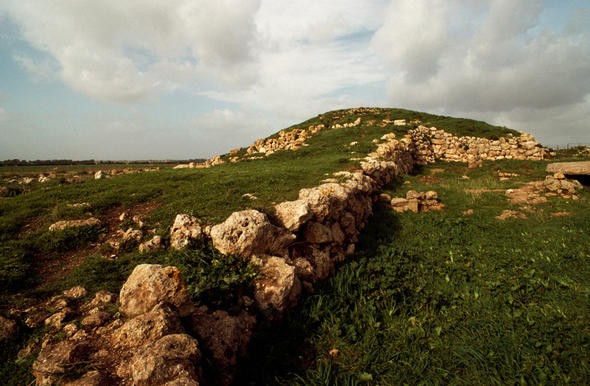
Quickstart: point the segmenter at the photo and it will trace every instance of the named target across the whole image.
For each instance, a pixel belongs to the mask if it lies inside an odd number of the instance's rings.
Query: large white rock
[[[215,225],[211,229],[210,236],[214,247],[224,254],[238,254],[244,256],[250,256],[254,254],[265,254],[279,256],[287,256],[288,252],[287,248],[295,240],[295,235],[282,228],[276,226],[270,223],[266,215],[255,210],[245,210],[232,213],[223,223]]]
[[[134,385],[178,385],[197,386],[199,385],[196,366],[200,359],[200,354],[198,342],[188,334],[171,334],[163,337],[154,343],[145,345],[138,350],[129,363],[131,376]]]
[[[186,290],[186,286],[181,278],[179,270],[175,267],[162,267],[161,265],[141,264],[135,268],[121,289],[120,294],[120,311],[127,316],[131,317],[143,314],[149,311],[160,302],[164,302],[173,306],[177,309],[180,316],[187,316],[193,309],[193,305]]]
[[[281,225],[290,231],[295,232],[306,222],[312,217],[312,214],[309,206],[305,200],[296,200],[294,201],[289,201],[280,203],[274,206],[275,214]]]
[[[290,307],[295,305],[298,297],[301,292],[301,284],[295,272],[295,267],[286,263],[285,259],[271,256],[260,259],[253,258],[254,264],[261,264],[260,271],[262,278],[256,282],[255,291],[255,298],[260,308],[265,309],[273,308],[280,312],[285,310]]]
[[[171,228],[170,237],[170,245],[172,249],[180,250],[188,246],[192,240],[198,240],[202,235],[202,229],[197,218],[186,214],[178,214]]]

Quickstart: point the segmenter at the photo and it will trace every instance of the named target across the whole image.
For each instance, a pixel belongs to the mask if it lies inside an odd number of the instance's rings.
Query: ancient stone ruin
[[[425,164],[437,160],[470,162],[475,159],[542,159],[546,152],[528,135],[492,140],[451,136],[441,130],[420,126],[398,140],[394,134],[386,134],[378,141],[376,150],[360,161],[359,170],[337,172],[338,182],[327,182],[312,188],[301,189],[296,200],[275,204],[274,213],[268,214],[255,210],[236,211],[220,224],[204,227],[196,218],[183,214],[178,215],[171,229],[171,247],[177,249],[190,247],[193,240],[207,240],[223,254],[236,254],[258,266],[261,276],[255,284],[254,299],[244,298],[245,308],[233,316],[224,311],[199,307],[191,302],[178,269],[156,265],[138,265],[122,288],[118,299],[120,306],[117,313],[114,294],[98,292],[90,302],[81,304],[79,298],[65,294],[52,299],[54,314],[29,312],[31,318],[50,327],[33,370],[38,384],[52,384],[66,377],[70,385],[130,384],[147,385],[199,385],[206,381],[221,384],[231,384],[233,371],[240,357],[245,354],[253,330],[261,314],[272,319],[296,304],[301,294],[312,291],[315,284],[332,273],[336,264],[354,253],[359,234],[367,223],[382,187],[399,175],[411,171],[415,164]],[[277,139],[258,141],[245,151],[246,157],[303,147],[307,138],[324,126],[280,133]],[[435,192],[412,192],[404,198],[389,201],[394,210],[440,210],[442,206]],[[208,364],[218,370],[214,380],[204,378],[202,371],[204,352]],[[394,120],[393,125],[405,125],[406,121]],[[207,165],[222,162],[218,157]],[[360,125],[358,118],[348,125]]]

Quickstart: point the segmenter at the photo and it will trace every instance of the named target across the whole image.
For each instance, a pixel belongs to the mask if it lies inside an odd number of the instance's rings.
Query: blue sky
[[[398,107],[480,119],[531,133],[548,146],[590,142],[590,5],[587,1],[495,0],[487,1],[453,0],[339,0],[226,0],[212,1],[172,0],[164,2],[122,1],[2,0],[0,12],[0,159],[91,159],[176,159],[206,157],[236,148],[327,110],[360,106]]]

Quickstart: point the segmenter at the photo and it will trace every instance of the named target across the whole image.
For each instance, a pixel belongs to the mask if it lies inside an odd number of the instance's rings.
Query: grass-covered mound
[[[87,179],[80,183],[69,184],[56,179],[44,184],[34,182],[22,195],[0,198],[0,311],[5,313],[12,307],[22,308],[74,285],[84,285],[91,293],[102,289],[116,292],[134,266],[145,261],[178,266],[187,280],[195,301],[215,306],[238,307],[232,293],[248,293],[256,273],[250,265],[240,263],[234,258],[223,258],[205,244],[185,254],[162,251],[145,255],[133,251],[121,252],[116,260],[103,259],[105,234],[117,227],[123,230],[130,224],[117,222],[118,215],[125,210],[142,211],[146,228],[155,230],[166,241],[171,223],[177,213],[190,213],[210,224],[222,221],[232,212],[247,208],[269,211],[273,203],[294,199],[301,188],[315,186],[336,171],[358,168],[358,160],[376,148],[372,141],[391,131],[403,136],[410,127],[379,124],[397,119],[418,120],[455,134],[495,138],[514,132],[480,122],[396,109],[364,109],[329,112],[285,130],[323,124],[328,127],[306,142],[307,146],[295,151],[282,151],[260,159],[229,163],[206,169],[163,169],[159,171],[124,175],[104,180]],[[383,244],[386,249],[396,242],[384,236],[370,239],[374,233],[396,237],[414,237],[422,225],[408,223],[407,235],[401,232],[404,218],[381,213],[381,227],[375,222],[367,234],[364,248],[371,251],[355,260],[357,265],[345,266],[339,275],[357,267],[366,259],[380,261],[377,246]],[[20,337],[2,355],[1,378],[13,374],[26,374],[31,361],[29,355],[15,361],[16,352],[28,343],[40,339],[43,331],[22,329]],[[58,220],[87,218],[91,216],[98,217],[103,221],[103,228],[81,228],[51,233],[47,227]],[[456,218],[463,199],[459,194],[445,196],[441,191],[442,198],[448,203],[449,211],[440,218]],[[355,379],[361,373],[374,374],[373,370],[350,371],[336,362],[333,379]],[[372,274],[367,278],[358,271],[359,288],[384,279],[382,286],[393,286],[393,279]],[[304,355],[305,359],[316,358],[319,367],[299,374],[314,381],[313,372],[333,369],[324,366],[322,356]],[[319,303],[314,306],[323,318],[332,318],[330,309]],[[330,129],[332,125],[350,123],[361,117],[360,126]],[[414,247],[415,254],[423,247],[433,249],[423,233],[421,244]],[[445,229],[446,221],[429,225],[433,229]],[[353,316],[338,316],[340,323],[348,324]],[[294,325],[308,332],[310,327],[295,320]],[[440,177],[453,182],[454,172],[449,169],[448,174]],[[23,379],[15,375],[7,383],[20,384]],[[393,264],[384,259],[382,265],[395,269]],[[399,283],[412,282],[414,278],[401,278]],[[319,321],[317,316],[310,315],[307,321]],[[543,166],[541,162],[535,171],[538,176]],[[329,282],[325,294],[326,300],[331,290]],[[305,300],[307,304],[321,298],[315,297]],[[76,203],[88,203],[88,206],[70,206]],[[498,203],[494,199],[488,202],[492,207]],[[431,266],[445,261],[432,260]],[[356,304],[352,293],[349,304]],[[348,329],[357,328],[352,321]],[[442,251],[439,245],[432,253]],[[271,353],[279,346],[268,348]],[[363,367],[355,362],[354,369]],[[255,201],[245,194],[256,196]],[[358,356],[365,356],[362,348]],[[514,163],[519,169],[523,163]],[[390,227],[392,221],[399,226]]]

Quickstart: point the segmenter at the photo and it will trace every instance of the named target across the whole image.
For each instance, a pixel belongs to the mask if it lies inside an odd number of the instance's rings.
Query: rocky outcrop
[[[567,179],[564,174],[560,173],[556,173],[553,175],[546,176],[546,177],[542,184],[544,190],[548,196],[553,196],[557,195],[561,196],[565,198],[571,198],[575,196],[576,191],[583,188],[582,184],[578,181],[574,179]]]
[[[77,220],[65,220],[59,221],[49,226],[49,231],[60,231],[68,228],[89,227],[95,228],[101,226],[102,224],[100,220],[95,218],[87,218],[89,219]]]
[[[301,293],[312,290],[317,281],[328,277],[336,264],[354,252],[358,236],[370,218],[373,203],[379,200],[379,190],[399,174],[411,171],[415,163],[425,163],[437,160],[475,162],[485,159],[520,158],[535,159],[543,156],[544,150],[533,144],[532,137],[523,136],[484,142],[466,137],[453,137],[441,130],[421,126],[399,139],[393,134],[386,134],[376,142],[376,150],[360,161],[360,170],[335,173],[334,178],[316,187],[301,189],[296,200],[276,204],[269,215],[255,210],[246,210],[233,213],[222,223],[203,229],[196,218],[186,215],[178,215],[171,229],[170,246],[175,249],[190,247],[192,241],[209,238],[213,246],[223,254],[236,254],[258,266],[259,274],[254,287],[254,300],[243,296],[243,308],[231,311],[195,307],[191,302],[177,268],[154,265],[138,265],[120,290],[120,314],[109,313],[106,308],[91,302],[77,308],[68,301],[58,312],[31,314],[31,323],[45,323],[55,332],[63,332],[67,338],[62,341],[47,340],[34,367],[38,383],[54,380],[79,367],[79,363],[92,364],[92,370],[84,373],[75,382],[93,384],[115,383],[126,384],[197,384],[202,378],[200,374],[201,361],[216,369],[221,375],[218,384],[231,384],[233,370],[240,356],[244,354],[256,322],[254,304],[266,318],[276,317],[295,305]],[[278,134],[278,138],[259,141],[244,152],[240,149],[229,156],[238,159],[238,153],[245,153],[247,158],[271,154],[278,150],[292,150],[305,145],[305,139],[327,127],[320,125]],[[412,192],[402,200],[411,201],[417,210],[436,210],[442,208],[436,192]],[[361,124],[361,119],[351,121],[339,116],[340,127],[349,127]],[[474,155],[479,146],[488,146],[479,158]],[[406,125],[404,120],[394,120],[385,124]],[[217,157],[206,164],[212,165],[223,161]],[[72,323],[74,317],[79,317],[80,323]]]
[[[579,200],[576,194],[577,190],[584,188],[579,181],[566,179],[564,175],[560,173],[555,174],[547,176],[544,180],[531,182],[518,188],[508,189],[505,193],[512,204],[527,206],[542,204],[548,202],[548,197],[561,197],[567,199]]]

